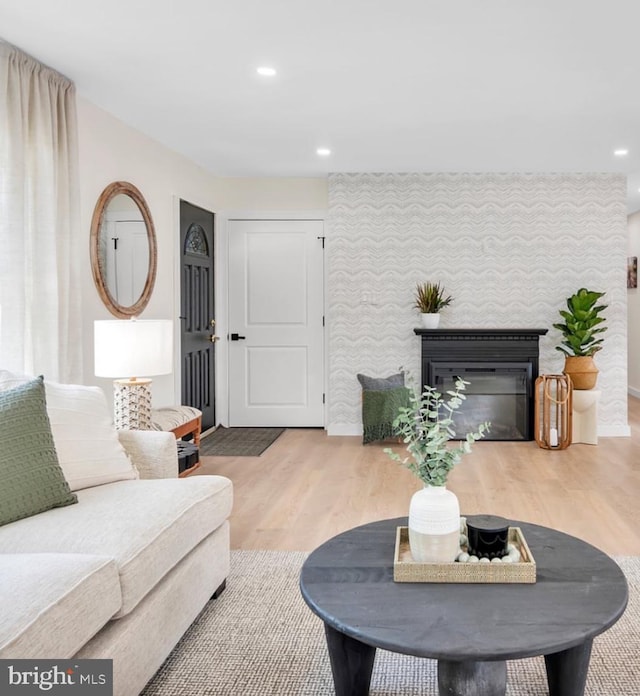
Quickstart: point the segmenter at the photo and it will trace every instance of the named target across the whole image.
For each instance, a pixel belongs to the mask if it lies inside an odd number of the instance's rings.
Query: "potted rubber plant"
[[[593,356],[602,349],[603,339],[601,335],[608,328],[603,325],[606,320],[601,314],[609,305],[598,303],[605,293],[581,288],[566,300],[567,309],[558,310],[563,320],[552,325],[562,333],[562,343],[555,348],[565,355],[564,373],[568,375],[571,379],[574,389],[583,390],[593,389],[596,384],[598,372]]]
[[[403,457],[390,448],[383,450],[391,459],[404,465],[422,481],[424,487],[412,496],[409,512],[409,542],[413,559],[420,562],[453,562],[459,551],[460,513],[457,496],[446,488],[448,474],[465,454],[471,453],[472,444],[483,437],[490,427],[488,421],[479,425],[477,431],[466,434],[465,439],[455,446],[450,442],[455,435],[453,416],[465,399],[464,391],[469,383],[459,378],[455,380],[455,388],[443,394],[428,385],[420,394],[409,379],[408,406],[401,407],[393,423],[393,427],[404,443],[408,456]]]
[[[440,311],[447,306],[453,301],[452,297],[445,294],[444,287],[439,283],[424,282],[416,284],[415,299],[414,307],[421,313],[421,320],[423,328],[437,328],[440,320]]]

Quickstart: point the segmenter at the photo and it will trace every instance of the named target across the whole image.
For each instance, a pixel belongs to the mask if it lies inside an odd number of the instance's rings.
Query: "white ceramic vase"
[[[421,313],[421,318],[422,328],[433,329],[437,328],[439,325],[440,317],[440,313]]]
[[[453,562],[459,552],[460,528],[460,514],[459,503],[456,495],[444,486],[426,486],[421,490],[417,491],[411,498],[409,513],[409,538],[411,553],[414,561],[425,563],[442,563]]]

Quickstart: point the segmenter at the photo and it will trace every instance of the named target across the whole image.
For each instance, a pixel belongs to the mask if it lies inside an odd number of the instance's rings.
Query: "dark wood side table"
[[[504,696],[506,689],[506,661],[544,655],[550,696],[583,696],[593,638],[613,625],[625,611],[628,597],[627,582],[619,566],[607,555],[577,538],[540,526],[510,520],[510,525],[521,527],[537,564],[536,584],[480,584],[394,583],[393,578],[393,554],[397,526],[407,524],[406,517],[366,524],[334,537],[314,551],[301,568],[300,590],[309,608],[323,620],[337,696],[364,696],[368,695],[376,648],[438,660],[438,683],[441,696]]]

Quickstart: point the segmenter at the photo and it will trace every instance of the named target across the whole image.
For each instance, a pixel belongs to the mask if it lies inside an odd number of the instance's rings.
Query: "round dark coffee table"
[[[376,648],[438,660],[438,683],[441,696],[503,696],[506,689],[506,661],[544,655],[550,696],[583,696],[593,638],[613,625],[625,611],[628,597],[627,582],[619,566],[607,555],[577,538],[541,526],[509,520],[509,525],[521,527],[537,565],[536,584],[485,584],[395,583],[392,576],[396,527],[408,524],[405,517],[360,526],[334,537],[310,554],[301,571],[300,589],[309,608],[323,620],[337,696],[363,696],[368,695]]]

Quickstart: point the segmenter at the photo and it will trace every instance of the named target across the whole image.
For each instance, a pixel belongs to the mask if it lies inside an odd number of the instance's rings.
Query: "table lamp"
[[[151,393],[149,376],[169,374],[173,371],[173,322],[169,320],[139,320],[134,318],[127,320],[98,320],[94,322],[95,356],[95,375],[101,377],[118,377],[114,381],[114,421],[117,429],[128,430],[151,430]],[[146,376],[140,380],[139,375]]]

